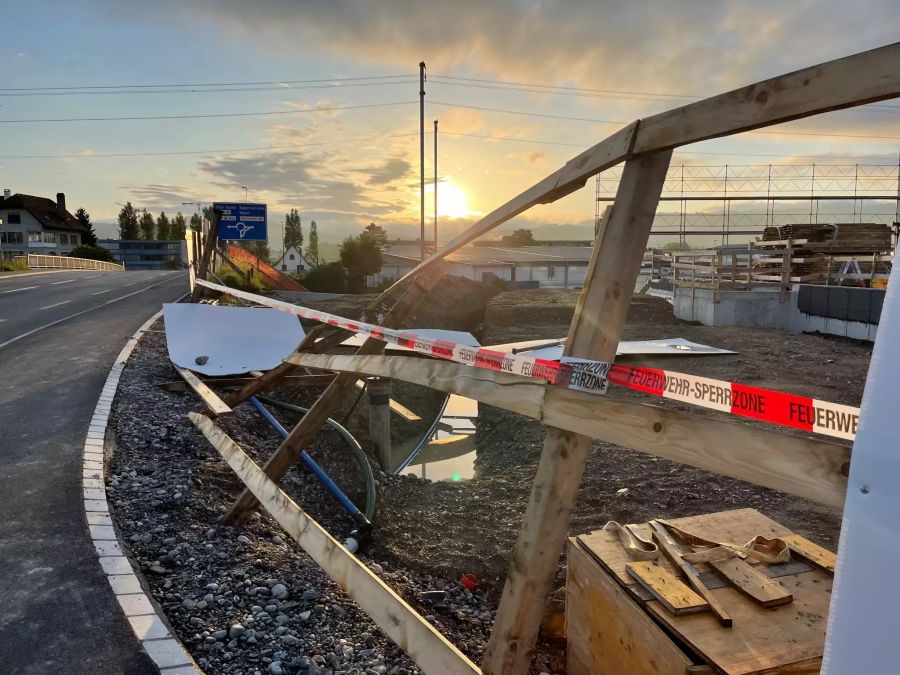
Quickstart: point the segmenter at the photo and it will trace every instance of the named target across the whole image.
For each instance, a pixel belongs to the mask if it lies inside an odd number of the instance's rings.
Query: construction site
[[[83,455],[84,515],[104,573],[139,642],[162,673],[253,675],[321,674],[654,675],[895,672],[892,572],[899,547],[896,382],[900,372],[900,280],[893,281],[900,203],[898,167],[837,173],[812,165],[784,173],[727,167],[696,174],[670,166],[673,151],[693,144],[900,97],[900,42],[822,63],[635,120],[606,138],[592,138],[561,167],[492,210],[448,243],[426,250],[423,224],[422,255],[392,254],[393,276],[380,272],[378,293],[316,293],[220,236],[226,223],[253,222],[217,204],[185,241],[190,289],[180,301],[162,304],[117,357],[94,412]],[[595,241],[511,249],[489,233],[535,206],[555,202],[581,189],[596,195]],[[742,244],[743,198],[766,210]],[[852,193],[850,213],[818,213],[818,203]],[[779,199],[809,199],[809,213],[776,213]],[[656,248],[650,242],[654,226],[678,238],[678,247]],[[690,216],[691,200],[722,204],[714,216]]]

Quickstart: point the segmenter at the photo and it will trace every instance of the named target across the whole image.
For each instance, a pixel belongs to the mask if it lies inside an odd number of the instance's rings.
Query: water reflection
[[[408,466],[402,471],[400,475],[413,475],[424,479],[458,481],[474,478],[474,465],[476,456],[474,435],[476,430],[475,424],[478,414],[478,404],[475,400],[451,394],[435,432],[430,440]]]

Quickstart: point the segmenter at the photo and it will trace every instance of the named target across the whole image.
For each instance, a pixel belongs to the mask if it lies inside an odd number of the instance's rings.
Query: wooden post
[[[210,227],[204,245],[197,272],[197,278],[207,280],[208,273],[213,249],[216,245],[217,241],[217,232],[221,215],[221,210],[213,209]],[[202,296],[203,290],[201,286],[195,284],[191,300],[195,302],[199,301]]]
[[[589,437],[548,427],[543,450],[519,538],[511,557],[509,571],[489,644],[481,667],[486,675],[528,673],[533,647],[543,614],[544,605],[552,586],[591,441]],[[615,359],[617,348],[672,153],[665,151],[629,159],[624,167],[610,219],[595,247],[582,292],[575,311],[565,349],[566,355],[611,362]]]
[[[393,469],[391,454],[392,447],[391,442],[390,419],[391,411],[390,406],[391,380],[382,378],[368,378],[366,382],[368,409],[369,438],[374,452],[379,459],[382,467],[387,472]]]
[[[299,454],[312,440],[328,419],[339,407],[359,377],[353,374],[342,374],[335,378],[265,464],[263,468],[267,476],[277,483],[283,477]],[[408,317],[419,303],[441,279],[447,268],[447,264],[443,263],[423,270],[414,280],[384,319],[383,324],[388,327],[396,327]],[[260,504],[249,490],[245,490],[221,520],[232,526],[241,522]],[[380,354],[386,345],[382,341],[369,338],[356,353],[360,355]]]

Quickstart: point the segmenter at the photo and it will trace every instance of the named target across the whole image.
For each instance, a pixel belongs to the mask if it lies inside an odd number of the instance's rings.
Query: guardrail
[[[110,271],[122,271],[126,268],[120,264],[81,258],[76,258],[65,256],[59,256],[36,254],[27,254],[27,260],[29,268],[72,269],[99,270]]]

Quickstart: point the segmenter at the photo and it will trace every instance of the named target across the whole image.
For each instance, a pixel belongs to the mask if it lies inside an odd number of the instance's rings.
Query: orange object
[[[463,586],[469,590],[473,590],[479,585],[479,581],[477,577],[473,574],[465,573],[460,578],[460,582]]]

